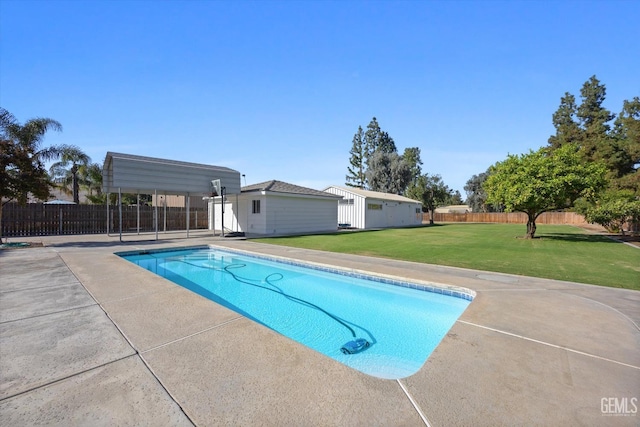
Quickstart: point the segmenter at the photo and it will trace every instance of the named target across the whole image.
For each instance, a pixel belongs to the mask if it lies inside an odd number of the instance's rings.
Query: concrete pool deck
[[[181,234],[141,235],[125,236],[122,244],[116,235],[58,236],[19,239],[45,244],[42,248],[0,250],[0,425],[163,425],[368,426],[635,425],[640,424],[640,292],[511,275],[275,246],[250,241],[215,238],[193,231],[187,240]],[[129,250],[195,246],[203,243],[403,278],[466,287],[478,294],[418,373],[400,380],[382,380],[362,374],[124,260],[112,253]]]

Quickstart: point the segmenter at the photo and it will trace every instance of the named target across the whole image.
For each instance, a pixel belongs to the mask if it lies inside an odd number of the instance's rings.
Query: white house
[[[338,186],[331,186],[323,190],[328,193],[337,195],[341,197],[338,203],[338,222],[341,227],[349,227],[363,229],[414,226],[422,224],[422,203],[406,197],[398,195]]]
[[[224,230],[244,233],[249,236],[306,234],[337,231],[338,225],[338,201],[341,197],[325,192],[299,186],[275,180],[242,187],[240,194],[226,196],[224,207],[224,219],[222,213],[221,197],[215,197],[209,203],[209,228],[215,230],[222,230],[224,221]]]

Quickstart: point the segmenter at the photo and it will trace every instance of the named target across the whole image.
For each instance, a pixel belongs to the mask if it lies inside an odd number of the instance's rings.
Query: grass
[[[287,246],[418,262],[569,281],[612,287],[640,290],[640,250],[612,240],[604,236],[589,234],[580,228],[569,226],[539,225],[535,239],[515,238],[525,233],[525,224],[440,224],[432,226],[347,233],[256,239],[260,242]]]

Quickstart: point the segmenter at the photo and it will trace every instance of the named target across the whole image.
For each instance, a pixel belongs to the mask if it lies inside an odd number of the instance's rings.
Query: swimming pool
[[[123,258],[178,284],[361,372],[380,378],[395,379],[406,377],[418,371],[473,298],[471,291],[446,289],[339,270],[323,266],[309,265],[216,248],[200,247],[186,250],[143,251],[119,253]]]

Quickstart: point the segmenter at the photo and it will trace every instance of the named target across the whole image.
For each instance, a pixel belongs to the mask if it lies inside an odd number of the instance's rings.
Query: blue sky
[[[462,193],[466,180],[512,153],[520,154],[543,146],[554,131],[551,118],[565,91],[579,97],[580,86],[594,73],[607,88],[606,107],[618,114],[624,100],[640,95],[640,1],[256,1],[26,1],[0,0],[0,104],[23,122],[32,117],[50,117],[62,123],[64,132],[48,134],[44,144],[72,144],[80,146],[95,162],[103,163],[107,150],[230,167],[246,175],[246,184],[275,179],[318,189],[331,185],[344,185],[353,134],[375,117],[396,143],[400,154],[408,147],[420,147],[424,173],[440,174],[446,184]]]

